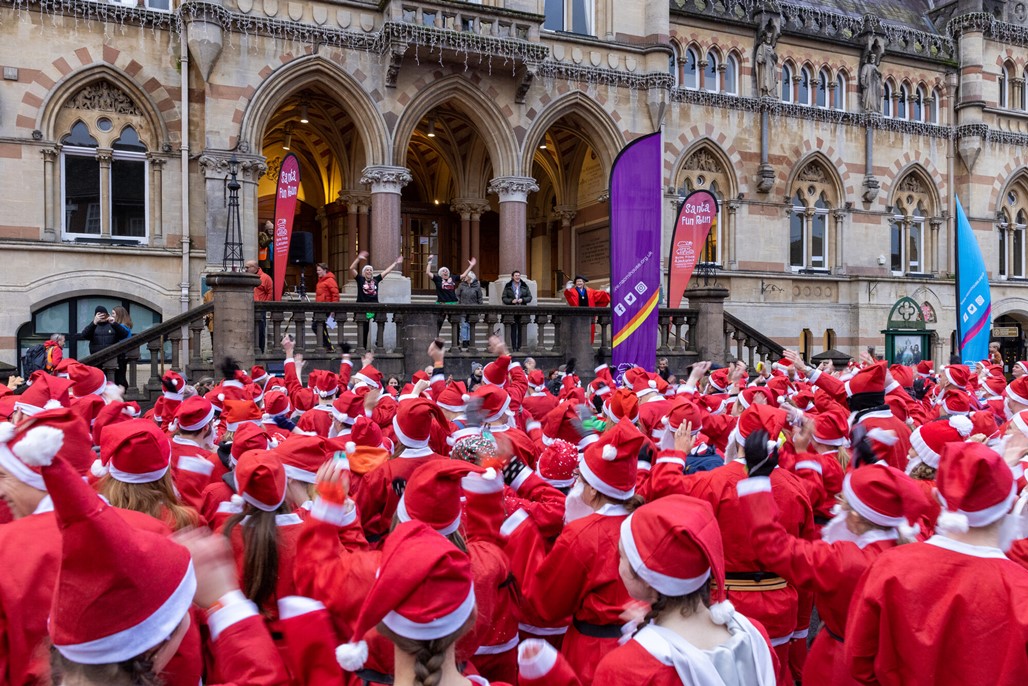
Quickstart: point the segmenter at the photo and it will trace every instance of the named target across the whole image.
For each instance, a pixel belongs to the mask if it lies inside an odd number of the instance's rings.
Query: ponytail
[[[244,594],[261,609],[275,599],[279,572],[278,530],[276,515],[284,511],[282,507],[273,512],[262,511],[247,504],[243,512],[235,514],[226,521],[224,531],[225,536],[231,539],[232,530],[246,518],[242,530],[243,554],[243,566],[242,573]]]

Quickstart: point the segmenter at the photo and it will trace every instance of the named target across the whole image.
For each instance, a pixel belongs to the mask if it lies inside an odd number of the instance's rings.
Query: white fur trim
[[[0,443],[8,443],[15,434],[15,425],[10,422],[2,422],[0,425]]]
[[[341,504],[328,502],[319,497],[315,499],[311,509],[311,516],[315,519],[343,528],[351,525],[357,520],[357,510],[351,500]]]
[[[396,634],[412,640],[434,640],[448,635],[460,628],[471,615],[475,607],[475,594],[473,588],[469,582],[468,594],[464,601],[457,607],[447,614],[424,623],[414,621],[407,618],[395,611],[390,611],[381,621]]]
[[[770,478],[765,476],[757,476],[744,479],[737,482],[737,493],[739,497],[742,497],[756,493],[762,492],[766,492],[770,493],[772,489]]]
[[[589,485],[610,498],[618,500],[625,500],[634,496],[635,492],[635,486],[627,490],[620,490],[608,484],[598,477],[589,466],[587,462],[584,458],[580,458],[579,463],[579,468],[582,476]]]
[[[973,423],[967,416],[961,415],[955,415],[950,417],[948,421],[949,425],[957,431],[959,435],[965,438],[971,435],[973,428]]]
[[[819,462],[812,460],[803,460],[797,462],[794,467],[794,471],[805,470],[811,470],[823,475],[823,467]]]
[[[197,456],[181,455],[178,460],[177,467],[180,470],[200,474],[207,476],[211,476],[215,466],[207,459]]]
[[[964,514],[957,512],[952,512],[943,510],[937,518],[936,529],[942,533],[966,533],[969,528],[968,517]]]
[[[520,676],[525,679],[540,679],[546,677],[556,666],[558,654],[555,648],[545,640],[537,639],[527,639],[518,646],[518,664]],[[527,650],[534,647],[538,649],[535,655],[531,657],[525,657]]]
[[[98,479],[106,475],[109,471],[106,465],[98,458],[93,461],[90,468],[90,472],[92,476]]]
[[[157,481],[162,478],[169,471],[169,465],[160,469],[144,473],[137,473],[125,472],[117,468],[112,461],[107,468],[112,478],[122,482],[135,484],[150,483]]]
[[[345,671],[355,672],[362,669],[368,658],[368,646],[366,642],[362,640],[355,643],[348,643],[337,646],[335,654],[338,663]]]
[[[698,576],[690,578],[673,577],[650,569],[645,564],[637,548],[631,528],[632,515],[629,515],[620,525],[620,541],[626,557],[635,573],[649,585],[662,594],[673,597],[686,595],[694,592],[703,586],[710,576],[710,569]]]
[[[311,471],[302,469],[292,465],[284,464],[284,470],[287,478],[311,484],[316,483],[316,473]]]
[[[500,533],[503,538],[509,538],[520,525],[529,519],[529,513],[523,509],[519,509],[509,516],[503,523],[500,528]]]
[[[60,429],[48,426],[39,426],[29,430],[22,439],[12,446],[12,452],[28,466],[47,466],[52,464],[53,459],[63,446],[64,434]]]
[[[842,491],[850,508],[863,518],[879,526],[890,527],[894,528],[906,523],[906,518],[902,515],[891,517],[874,509],[861,500],[852,488],[851,477],[852,473],[846,475],[844,479]]]
[[[898,436],[894,431],[888,430],[884,430],[878,427],[872,427],[866,434],[868,439],[889,446],[895,445],[898,441]]]
[[[300,616],[325,609],[325,606],[320,602],[314,599],[302,596],[286,596],[278,600],[279,619],[284,620]]]
[[[481,474],[473,472],[462,478],[461,482],[461,486],[464,491],[468,493],[479,494],[486,494],[502,492],[504,487],[504,483],[502,477],[495,469],[489,468],[485,474]]]

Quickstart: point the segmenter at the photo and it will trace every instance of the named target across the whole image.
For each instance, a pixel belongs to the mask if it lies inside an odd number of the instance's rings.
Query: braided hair
[[[477,607],[462,626],[454,632],[442,638],[430,640],[415,640],[398,635],[381,622],[377,628],[378,632],[390,640],[401,651],[414,657],[414,686],[438,686],[442,678],[448,650],[468,631],[474,626],[477,618]]]
[[[688,617],[698,612],[701,607],[709,607],[711,583],[709,578],[700,588],[689,594],[681,596],[667,596],[658,592],[657,598],[651,605],[650,609],[640,623],[636,633],[644,627],[656,621],[658,617],[672,611],[677,611],[683,616]]]
[[[102,664],[84,664],[73,662],[60,653],[56,648],[51,646],[51,675],[53,686],[60,686],[71,681],[118,686],[160,686],[164,683],[155,669],[154,660],[160,645],[131,659],[116,663]]]

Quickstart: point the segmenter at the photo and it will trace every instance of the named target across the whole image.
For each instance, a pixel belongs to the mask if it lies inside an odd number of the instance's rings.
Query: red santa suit
[[[1015,499],[1013,477],[1000,456],[984,445],[974,444],[947,444],[940,459],[937,487],[948,508],[939,517],[936,534],[924,544],[903,546],[879,556],[859,582],[846,630],[845,657],[857,683],[887,686],[973,686],[1022,684],[1028,682],[1028,571],[1008,559],[998,548],[966,543],[944,535],[992,525],[1006,515]]]
[[[573,307],[608,307],[611,301],[609,292],[607,292],[585,287],[580,291],[572,285],[570,288],[566,288],[563,292],[565,298],[568,304]],[[591,342],[595,341],[595,323],[591,327]]]

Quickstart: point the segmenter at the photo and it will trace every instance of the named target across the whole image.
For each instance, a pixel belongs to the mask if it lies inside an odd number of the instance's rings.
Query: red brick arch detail
[[[914,164],[918,165],[924,169],[936,185],[937,191],[941,206],[945,207],[949,191],[946,177],[927,156],[919,156],[907,151],[904,155],[894,161],[887,176],[880,180],[881,184],[880,198],[887,203],[894,185],[899,181],[901,176]]]

